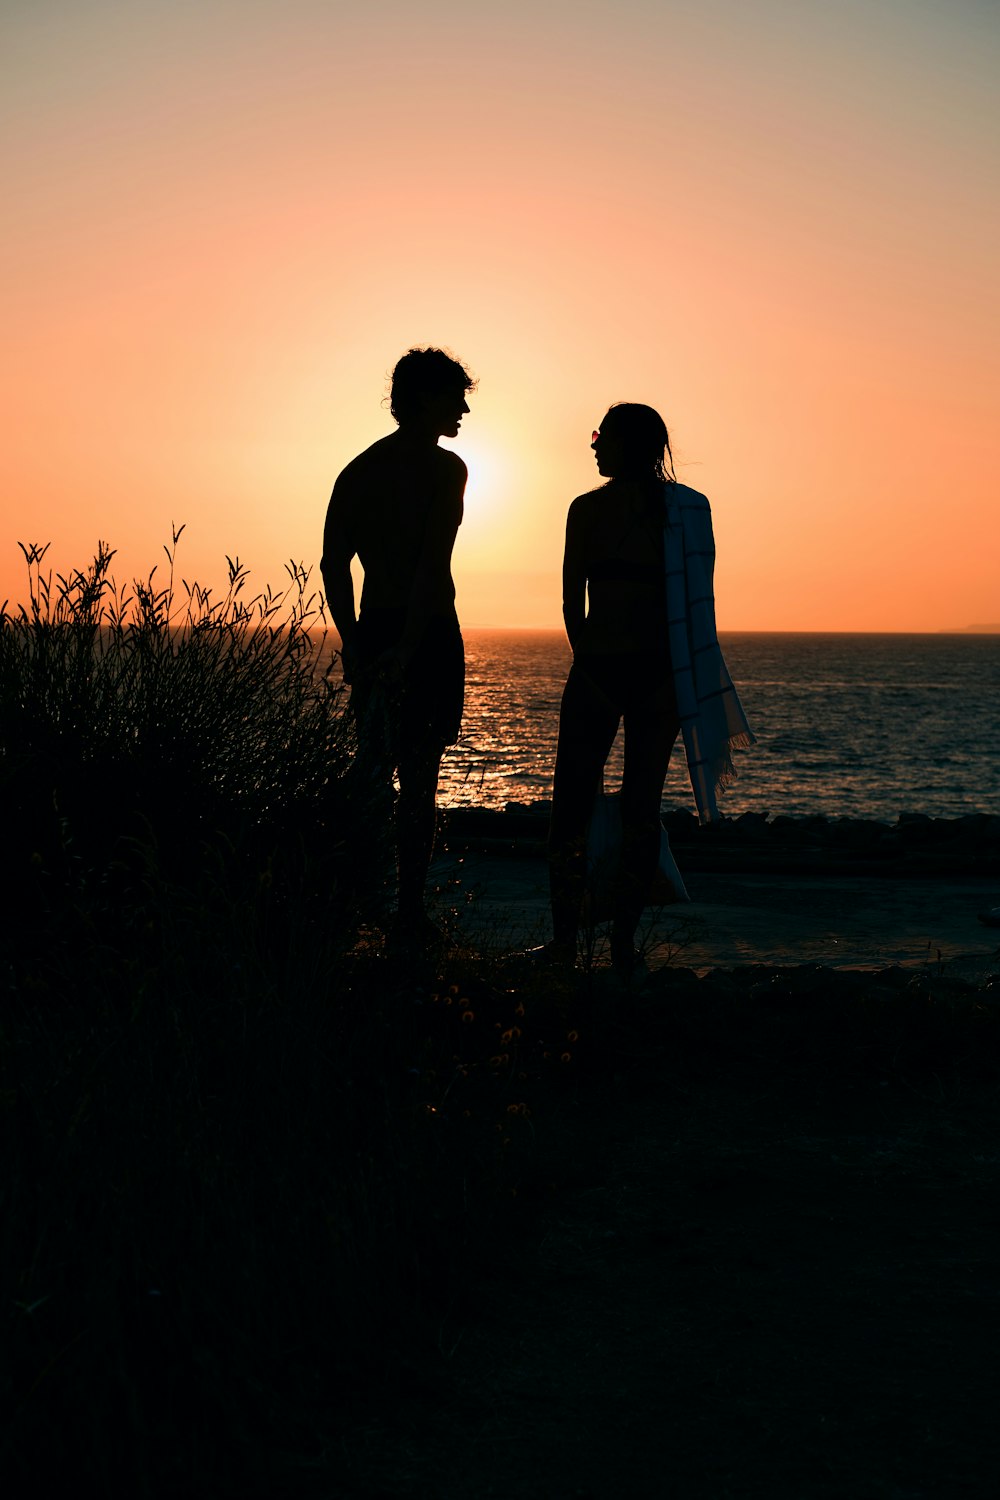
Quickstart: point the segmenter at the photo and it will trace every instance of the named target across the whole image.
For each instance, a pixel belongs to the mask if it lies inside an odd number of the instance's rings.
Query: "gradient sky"
[[[722,629],[931,630],[1000,620],[998,219],[1000,9],[994,0],[563,0],[357,5],[303,0],[5,0],[0,21],[4,445],[0,599],[25,595],[19,541],[48,541],[57,571],[84,564],[101,537],[117,547],[119,576],[149,571],[173,522],[188,524],[177,561],[184,577],[218,585],[226,552],[246,560],[257,583],[280,581],[286,558],[317,566],[331,480],[352,455],[393,427],[383,401],[393,361],[411,344],[444,343],[481,378],[457,446],[472,471],[455,569],[464,624],[557,625],[564,516],[571,497],[596,483],[589,435],[612,400],[652,403],[671,426],[680,477],[712,498],[719,552],[717,606]]]

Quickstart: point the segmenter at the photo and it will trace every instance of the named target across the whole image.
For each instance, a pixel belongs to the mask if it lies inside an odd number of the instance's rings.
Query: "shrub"
[[[313,628],[322,617],[318,596],[308,594],[309,573],[299,564],[287,564],[290,588],[246,598],[247,569],[228,557],[229,587],[224,599],[186,581],[180,605],[174,587],[174,559],[181,528],[174,531],[168,580],[159,588],[154,569],[147,580],[119,589],[109,571],[114,553],[102,542],[90,568],[53,581],[41,569],[47,547],[22,547],[29,567],[30,603],[15,613],[0,610],[0,771],[5,803],[19,809],[20,852],[52,852],[78,832],[104,851],[115,837],[140,832],[140,818],[157,834],[191,838],[322,819],[353,749],[341,690],[319,671],[327,640]]]

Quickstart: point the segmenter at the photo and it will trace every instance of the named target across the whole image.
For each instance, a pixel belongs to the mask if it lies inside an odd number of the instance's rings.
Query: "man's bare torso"
[[[449,613],[453,609],[455,593],[450,571],[451,546],[462,515],[466,468],[456,454],[433,445],[411,443],[398,431],[376,442],[345,467],[336,482],[329,506],[324,544],[324,558],[357,555],[365,572],[361,610],[406,608],[412,601],[416,585],[425,596],[425,608],[431,613]]]

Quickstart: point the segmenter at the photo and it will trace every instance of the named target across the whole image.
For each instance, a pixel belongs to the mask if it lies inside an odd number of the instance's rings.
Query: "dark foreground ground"
[[[896,970],[865,976],[801,969],[661,973],[641,997],[623,1001],[598,980],[573,989],[554,1012],[529,981],[522,989],[526,1046],[536,1024],[574,1050],[565,1078],[550,1076],[516,1142],[520,1175],[505,1232],[470,1265],[436,1322],[434,1350],[418,1365],[403,1363],[381,1403],[358,1405],[348,1434],[311,1475],[320,1494],[404,1497],[809,1497],[868,1496],[896,1500],[995,1494],[1000,1474],[1000,1433],[995,1416],[1000,1268],[1000,990]]]

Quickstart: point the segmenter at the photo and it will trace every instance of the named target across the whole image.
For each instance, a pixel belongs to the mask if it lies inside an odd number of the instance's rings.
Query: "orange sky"
[[[619,0],[385,3],[365,11],[329,0],[25,0],[4,6],[0,22],[4,428],[0,600],[25,593],[19,541],[50,541],[56,570],[82,564],[102,537],[118,548],[119,575],[148,571],[175,521],[188,523],[178,561],[185,578],[218,583],[226,552],[245,559],[258,582],[280,581],[285,558],[317,564],[331,480],[353,454],[392,427],[382,403],[389,367],[411,343],[447,344],[481,380],[457,447],[470,464],[467,515],[455,555],[460,614],[465,624],[558,625],[561,540],[569,499],[596,481],[588,436],[612,400],[644,400],[662,410],[675,440],[679,477],[710,495],[717,525],[719,625],[728,629],[927,630],[1000,620],[998,468],[997,111],[1000,11],[985,0]]]

